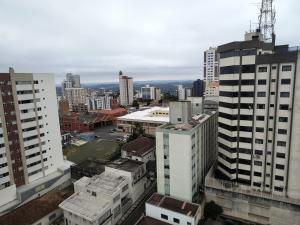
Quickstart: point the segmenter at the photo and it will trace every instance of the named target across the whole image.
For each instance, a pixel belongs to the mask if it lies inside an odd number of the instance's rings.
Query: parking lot
[[[111,132],[112,129],[116,129],[116,126],[109,126],[105,127],[102,127],[92,131],[96,134],[95,135],[102,139],[113,140],[117,140],[119,138],[123,138],[124,134],[125,133],[118,132],[114,131],[116,132]]]

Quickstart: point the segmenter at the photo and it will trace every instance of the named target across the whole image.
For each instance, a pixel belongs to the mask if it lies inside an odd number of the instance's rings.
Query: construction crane
[[[274,33],[275,17],[275,9],[273,6],[273,0],[262,0],[260,10],[260,14],[258,18],[259,20],[259,28],[262,34],[263,34],[263,38],[265,42],[272,42],[274,38],[275,32]]]

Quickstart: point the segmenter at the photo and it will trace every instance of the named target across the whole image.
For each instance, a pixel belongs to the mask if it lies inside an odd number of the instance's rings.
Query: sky
[[[95,0],[0,0],[0,72],[6,72],[11,65],[18,72],[42,72],[55,74],[57,83],[61,82],[68,71],[81,75],[82,83],[96,83],[116,81],[120,70],[125,74],[131,76],[136,80],[178,80],[203,78],[203,52],[211,46],[216,46],[233,41],[240,41],[252,22],[252,29],[257,26],[260,0]],[[277,37],[277,44],[289,44],[293,46],[300,45],[300,0],[275,0],[276,16],[275,30]]]

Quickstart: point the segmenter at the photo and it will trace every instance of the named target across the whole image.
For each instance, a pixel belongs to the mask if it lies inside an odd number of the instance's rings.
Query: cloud
[[[0,71],[7,71],[9,66],[13,66],[18,72],[51,72],[57,74],[57,83],[63,78],[63,74],[69,71],[73,71],[82,75],[82,82],[100,82],[116,80],[116,75],[120,69],[132,76],[137,80],[158,78],[175,79],[198,78],[202,76],[203,51],[210,47],[237,40],[241,40],[245,31],[249,29],[250,20],[257,22],[258,10],[251,0],[244,1],[236,0],[191,0],[187,1],[181,0],[125,0],[89,0],[85,1],[79,0],[29,0],[25,1],[11,0],[1,0],[0,5],[0,50],[1,54]],[[276,30],[278,43],[296,45],[300,37],[300,33],[296,29],[299,18],[300,2],[296,0],[275,0],[277,12]]]

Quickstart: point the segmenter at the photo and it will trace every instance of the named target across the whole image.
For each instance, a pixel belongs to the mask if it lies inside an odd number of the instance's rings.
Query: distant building
[[[155,140],[152,138],[142,137],[140,137],[123,145],[121,149],[121,157],[139,161],[146,163],[151,160],[155,160]]]
[[[113,108],[114,100],[113,102],[113,97],[108,95],[103,95],[105,96],[98,96],[94,98],[87,98],[87,102],[86,102],[88,109],[88,111],[99,110],[107,109],[109,110]]]
[[[185,87],[184,89],[183,85],[178,85],[177,88],[177,94],[178,100],[185,100],[186,99],[185,92]]]
[[[81,88],[66,88],[64,92],[64,98],[68,101],[70,110],[71,109],[73,109],[73,106],[76,105],[81,104],[85,104],[86,102],[86,98],[88,94],[87,93],[87,89]]]
[[[210,47],[209,49],[204,52],[204,80],[205,82],[209,82],[219,80],[219,68],[218,57],[217,48],[214,48]]]
[[[124,76],[122,73],[122,71],[120,71],[119,76],[119,80],[120,98],[120,105],[127,106],[132,104],[133,100],[133,79],[132,77]]]
[[[205,97],[214,97],[218,98],[219,96],[219,81],[213,81],[209,82],[206,82],[205,85],[206,85],[205,90]]]
[[[193,92],[192,96],[195,97],[203,97],[204,89],[204,81],[199,79],[197,79],[197,80],[193,82]]]
[[[72,73],[68,73],[66,74],[66,78],[67,79],[63,80],[62,85],[62,96],[65,96],[65,89],[68,88],[81,88],[80,77],[79,75],[73,75]]]
[[[149,86],[151,85],[146,85],[146,86],[141,88],[142,99],[147,100],[157,100],[157,101],[161,99],[161,93],[160,88],[152,87]]]
[[[191,109],[191,102],[187,101],[180,102],[170,102],[170,123],[160,126],[156,131],[156,152],[157,174],[157,187],[158,193],[189,201],[196,201],[199,197],[200,190],[204,187],[204,179],[208,171],[217,158],[217,114],[215,113],[197,115],[192,118]]]
[[[88,106],[86,104],[82,103],[77,103],[79,104],[75,104],[72,106],[72,110],[73,112],[84,113],[88,112]]]
[[[192,96],[193,94],[193,89],[191,88],[185,88],[185,99],[187,99],[187,98]]]
[[[114,225],[130,207],[143,193],[147,187],[146,182],[146,172],[144,163],[130,160],[125,160],[123,159],[107,165],[104,172],[99,175],[96,175],[90,178],[84,177],[74,183],[74,194],[59,205],[63,211],[65,224],[91,225],[108,224]]]
[[[120,129],[124,132],[131,133],[135,124],[139,123],[143,128],[145,133],[154,136],[155,134],[156,127],[169,122],[169,108],[167,107],[150,107],[152,108],[144,109],[137,111],[117,118],[117,125],[118,129]]]
[[[201,205],[185,201],[179,200],[175,198],[168,196],[161,195],[155,192],[146,202],[145,207],[146,215],[140,218],[136,225],[164,225],[173,224],[196,225],[200,224],[200,221],[203,214],[203,204]]]

